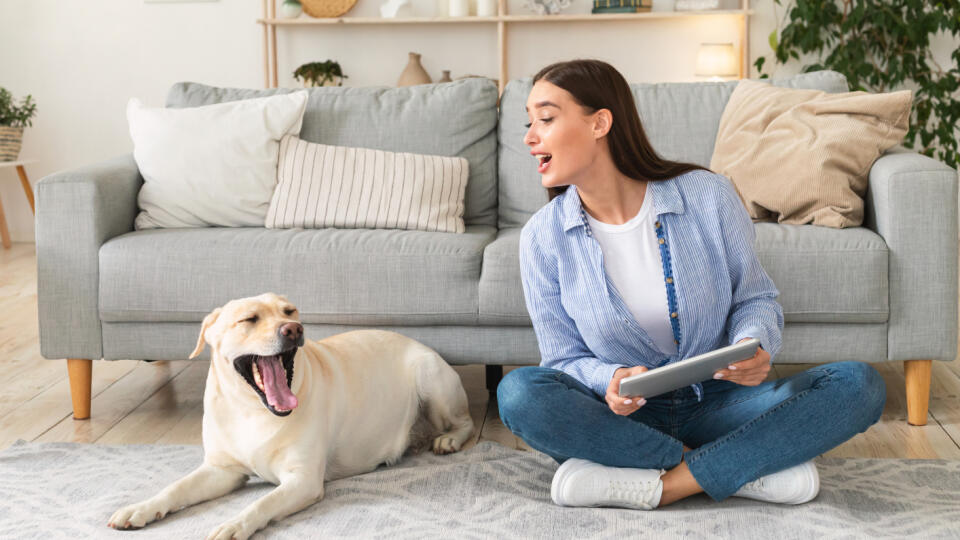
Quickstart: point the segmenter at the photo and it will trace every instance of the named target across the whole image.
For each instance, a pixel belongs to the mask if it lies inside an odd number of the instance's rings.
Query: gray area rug
[[[468,451],[447,456],[425,454],[405,459],[395,466],[327,484],[325,500],[257,533],[254,538],[298,539],[351,537],[368,538],[610,538],[750,538],[782,540],[820,538],[960,538],[960,461],[933,460],[817,458],[822,488],[817,499],[800,506],[785,506],[732,497],[718,504],[702,493],[658,510],[560,508],[551,503],[548,490],[556,464],[543,454],[513,450],[491,442],[483,442]],[[135,540],[202,538],[272,487],[256,479],[234,494],[177,512],[139,531],[115,531],[106,527],[109,516],[119,507],[145,499],[196,467],[203,457],[200,446],[131,445],[114,446],[61,443],[18,443],[0,453],[0,538],[102,538]]]

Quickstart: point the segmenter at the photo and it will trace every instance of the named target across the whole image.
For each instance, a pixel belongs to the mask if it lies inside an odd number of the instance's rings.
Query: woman
[[[875,369],[861,361],[824,364],[787,378],[765,383],[773,357],[780,351],[783,316],[776,288],[761,266],[754,251],[754,228],[730,181],[699,166],[664,160],[653,150],[642,128],[628,84],[613,67],[600,61],[578,60],[549,65],[536,75],[526,106],[530,123],[524,140],[538,160],[542,183],[552,199],[530,219],[521,232],[520,261],[525,298],[542,356],[541,366],[510,371],[498,387],[501,420],[521,439],[560,462],[550,492],[555,503],[567,506],[614,506],[651,510],[702,491],[718,502],[731,495],[796,505],[813,499],[819,491],[819,477],[811,459],[864,431],[879,419],[885,402],[885,384]],[[716,372],[714,379],[648,399],[641,396],[619,397],[617,391],[620,379],[753,337],[762,343],[755,356]]]

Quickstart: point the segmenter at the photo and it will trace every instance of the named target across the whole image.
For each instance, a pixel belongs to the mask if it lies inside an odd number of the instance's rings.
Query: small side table
[[[35,213],[35,206],[32,188],[24,168],[26,164],[36,163],[36,160],[23,160],[19,161],[0,161],[0,169],[8,167],[16,167],[22,186],[33,213]],[[0,201],[0,235],[4,249],[10,249],[12,245],[1,200]]]

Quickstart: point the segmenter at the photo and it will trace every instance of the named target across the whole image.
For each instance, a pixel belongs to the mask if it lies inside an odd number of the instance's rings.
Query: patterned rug
[[[822,490],[815,500],[800,506],[784,506],[732,497],[718,504],[702,493],[655,511],[567,508],[553,506],[548,491],[556,464],[543,454],[513,450],[491,442],[483,442],[465,452],[448,456],[421,455],[404,460],[396,466],[326,484],[326,499],[257,533],[254,538],[298,539],[315,538],[610,538],[799,539],[822,538],[960,538],[960,461],[933,460],[817,458]],[[204,538],[213,529],[272,488],[257,479],[233,494],[177,512],[138,531],[115,531],[106,527],[107,519],[119,507],[145,499],[196,467],[203,457],[200,446],[41,444],[18,442],[0,454],[0,538],[102,538],[134,540]]]

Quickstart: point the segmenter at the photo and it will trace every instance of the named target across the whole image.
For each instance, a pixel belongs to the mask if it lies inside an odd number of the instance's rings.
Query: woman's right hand
[[[619,415],[627,416],[636,411],[647,402],[642,396],[632,396],[622,397],[618,395],[620,383],[621,379],[648,371],[648,368],[643,366],[637,366],[630,368],[620,368],[615,371],[612,379],[607,389],[605,399],[612,411]]]

